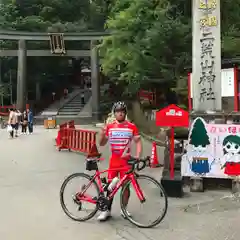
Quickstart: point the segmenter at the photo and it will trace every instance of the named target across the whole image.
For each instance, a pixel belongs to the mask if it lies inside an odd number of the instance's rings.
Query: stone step
[[[62,107],[70,106],[74,106],[85,105],[81,103],[70,103],[65,105]]]
[[[68,107],[70,108],[63,108],[58,111],[78,111],[82,109],[84,107],[72,107],[74,108]]]
[[[67,112],[65,113],[71,112],[75,112],[73,113],[78,112],[82,110],[81,108],[78,109],[62,109],[59,111],[58,112],[58,113],[63,112]]]
[[[82,105],[72,105],[74,106],[70,105],[71,106],[67,105],[69,106],[65,106],[59,110],[63,109],[67,109],[72,108],[76,109],[83,108],[84,107],[83,103]]]
[[[78,113],[82,110],[80,109],[65,109],[58,112],[59,113],[67,113],[71,112]]]
[[[68,113],[59,113],[58,116],[73,116],[71,115],[76,116],[78,115],[78,113],[70,112]]]
[[[82,102],[80,101],[78,102],[70,102],[64,105],[63,107],[69,105],[73,105],[82,104]]]
[[[62,112],[58,113],[58,115],[77,115],[80,113],[78,112]]]
[[[81,109],[85,106],[83,105],[80,105],[76,106],[66,106],[60,109],[60,110],[67,109]]]
[[[69,114],[73,113],[75,115],[80,113],[79,109],[78,111],[64,111],[58,112],[58,116],[60,114]]]
[[[65,108],[67,109],[62,109],[57,112],[67,112],[71,111],[75,112],[80,111],[83,109],[81,108]]]

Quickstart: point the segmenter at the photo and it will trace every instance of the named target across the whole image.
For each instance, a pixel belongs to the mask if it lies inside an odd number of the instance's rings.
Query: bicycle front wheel
[[[144,202],[140,202],[134,189],[131,183],[131,181],[127,181],[124,185],[121,192],[120,199],[121,209],[125,216],[130,222],[138,227],[143,228],[151,228],[157,225],[162,221],[166,214],[168,206],[168,202],[167,197],[163,188],[160,183],[153,178],[147,175],[137,175],[136,180],[140,188],[143,193],[145,200]],[[126,203],[126,199],[128,195],[130,189],[130,195],[129,200],[127,205]],[[140,210],[145,207],[148,208],[142,211]],[[141,206],[139,211],[138,204]]]
[[[97,213],[98,209],[96,203],[95,204],[90,201],[87,201],[87,199],[97,199],[99,195],[99,188],[96,182],[92,180],[92,177],[86,174],[82,173],[75,173],[66,178],[61,187],[60,192],[60,200],[61,206],[66,215],[70,218],[76,221],[85,221],[91,218]],[[79,193],[84,191],[82,199],[78,197]],[[88,205],[88,207],[84,206]]]

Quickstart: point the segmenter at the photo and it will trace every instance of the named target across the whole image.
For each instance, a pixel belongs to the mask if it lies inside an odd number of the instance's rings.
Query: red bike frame
[[[77,193],[77,196],[76,196],[79,201],[84,201],[89,202],[95,204],[97,203],[97,201],[95,198],[94,200],[92,196],[85,195],[86,190],[92,185],[95,180],[100,190],[100,193],[103,193],[104,191],[102,184],[101,178],[101,174],[105,173],[105,172],[125,170],[125,169],[120,168],[122,169],[117,168],[119,169],[112,169],[101,171],[97,170],[95,174],[92,178],[88,185],[84,187],[84,188],[81,192]],[[117,193],[120,188],[126,181],[130,180],[137,195],[140,201],[143,202],[145,201],[145,198],[141,189],[136,179],[134,172],[130,172],[132,173],[126,173],[124,176],[118,183],[111,193],[108,197],[110,199],[112,199],[116,193]],[[130,169],[126,169],[126,172],[129,170]]]

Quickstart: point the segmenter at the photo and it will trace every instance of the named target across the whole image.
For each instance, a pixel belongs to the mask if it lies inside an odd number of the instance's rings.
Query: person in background
[[[10,109],[9,117],[8,121],[8,125],[10,125],[12,129],[10,132],[10,138],[13,138],[14,136],[14,132],[16,129],[17,118],[16,111],[15,109]]]
[[[33,114],[31,110],[29,109],[27,109],[28,123],[28,128],[29,134],[32,134],[33,132]]]
[[[19,123],[21,122],[21,117],[22,113],[18,110],[16,108],[15,112],[16,116],[16,122],[15,133],[15,137],[19,137],[18,136]]]
[[[22,126],[22,134],[26,134],[27,130],[28,122],[28,116],[25,110],[22,115],[22,120],[21,118]]]
[[[55,99],[55,96],[56,94],[53,90],[52,95],[52,100],[54,103]]]
[[[68,89],[66,88],[64,88],[64,98],[66,99],[68,95]]]
[[[85,93],[86,92],[82,91],[81,96],[81,104],[84,105],[85,103]]]
[[[91,80],[90,76],[87,83],[87,86],[90,90],[91,86]]]

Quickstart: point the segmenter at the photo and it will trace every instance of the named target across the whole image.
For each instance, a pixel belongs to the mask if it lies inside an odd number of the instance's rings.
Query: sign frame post
[[[175,164],[174,159],[174,136],[175,132],[174,131],[174,127],[171,127],[170,132],[170,178],[173,179],[174,179],[174,168]]]

